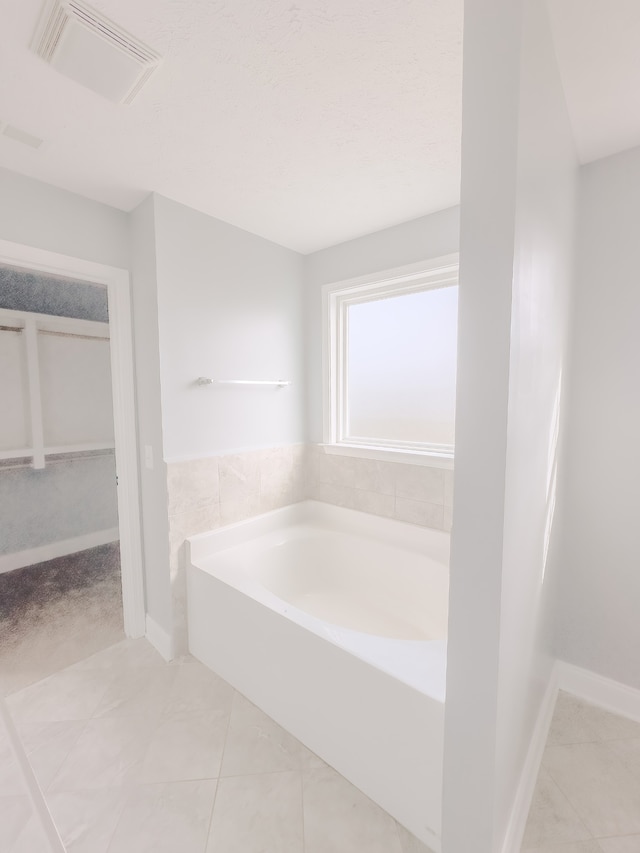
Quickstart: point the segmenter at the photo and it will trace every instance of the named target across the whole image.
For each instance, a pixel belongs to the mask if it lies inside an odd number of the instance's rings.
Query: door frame
[[[106,286],[108,297],[110,344],[116,468],[118,477],[117,486],[118,522],[119,528],[124,630],[127,637],[136,638],[145,635],[145,605],[140,510],[137,428],[134,373],[130,278],[127,270],[0,239],[0,263],[22,268],[34,272],[48,273]]]

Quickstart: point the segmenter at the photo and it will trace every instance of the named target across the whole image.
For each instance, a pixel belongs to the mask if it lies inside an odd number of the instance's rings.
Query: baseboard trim
[[[521,846],[532,800],[552,719],[559,687],[558,664],[555,661],[541,705],[520,777],[501,853],[519,853]]]
[[[501,853],[519,853],[521,846],[532,799],[555,706],[558,690],[563,690],[577,697],[618,715],[640,722],[640,690],[560,660],[556,660],[540,710],[522,771]]]
[[[558,674],[559,688],[602,708],[640,723],[640,690],[636,689],[593,672],[562,661],[558,661]]]
[[[119,527],[99,531],[17,552],[0,556],[0,574],[85,550],[119,540]]]
[[[170,634],[160,627],[154,619],[147,613],[146,616],[146,638],[166,661],[172,660],[175,656],[173,640]]]

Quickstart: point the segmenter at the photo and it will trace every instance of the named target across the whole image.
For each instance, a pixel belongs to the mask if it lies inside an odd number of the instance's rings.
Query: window
[[[450,256],[418,270],[392,272],[381,278],[339,283],[325,287],[325,443],[336,448],[362,448],[411,452],[449,459],[453,457],[457,336],[458,258]]]

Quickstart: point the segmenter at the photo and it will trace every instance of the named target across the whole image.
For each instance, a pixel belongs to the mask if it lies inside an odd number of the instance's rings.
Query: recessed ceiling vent
[[[59,72],[114,102],[127,104],[132,102],[158,66],[161,56],[130,34],[86,4],[75,0],[49,0],[45,6],[32,43],[32,49]]]

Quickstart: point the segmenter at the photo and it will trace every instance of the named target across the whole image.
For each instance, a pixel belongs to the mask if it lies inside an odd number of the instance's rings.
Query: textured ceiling
[[[633,147],[640,144],[640,0],[550,0],[549,4],[558,60],[579,157],[583,163]]]
[[[152,190],[304,253],[456,204],[459,196],[461,100],[462,0],[92,0],[93,6],[162,54],[163,64],[132,106],[114,105],[56,72],[27,49],[41,9],[41,0],[0,0],[0,119],[46,140],[37,151],[0,136],[0,165],[129,211]]]
[[[161,67],[131,107],[112,104],[57,73],[28,49],[43,0],[0,0],[0,119],[46,140],[38,151],[0,135],[0,165],[129,211],[151,190],[305,253],[452,205],[459,196],[463,0],[92,0],[93,6],[165,56]],[[549,0],[557,54],[578,151],[583,163],[640,143],[640,0]]]

